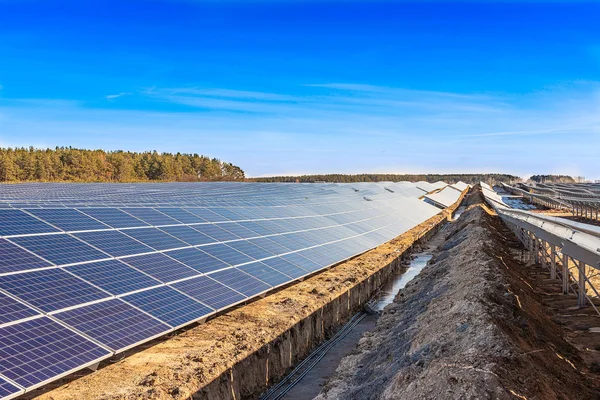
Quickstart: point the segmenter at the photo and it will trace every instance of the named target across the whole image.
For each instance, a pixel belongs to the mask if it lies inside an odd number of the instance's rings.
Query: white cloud
[[[109,95],[108,95],[104,97],[108,100],[113,100],[117,98],[125,96],[132,95],[132,93],[128,92],[121,92],[121,93]]]

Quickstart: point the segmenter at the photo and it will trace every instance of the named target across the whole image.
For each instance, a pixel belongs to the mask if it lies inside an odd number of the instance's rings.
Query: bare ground
[[[540,273],[531,275],[537,266],[528,267],[514,258],[514,251],[522,248],[513,235],[489,209],[484,209],[479,191],[470,198],[470,207],[448,231],[448,237],[427,267],[399,293],[394,302],[386,308],[374,331],[365,334],[354,352],[342,360],[334,376],[323,389],[317,400],[353,399],[600,399],[599,359],[600,334],[591,333],[588,328],[600,325],[589,309],[564,311],[573,303],[573,298],[559,295],[542,285],[544,278]]]
[[[288,286],[266,297],[235,309],[213,319],[202,325],[195,325],[164,338],[138,347],[103,364],[96,373],[82,371],[37,391],[27,394],[24,398],[37,398],[47,400],[75,399],[79,400],[94,399],[110,400],[123,399],[190,399],[192,395],[225,372],[238,362],[244,359],[314,312],[387,265],[425,233],[446,218],[447,211],[434,217],[388,243],[298,283]]]

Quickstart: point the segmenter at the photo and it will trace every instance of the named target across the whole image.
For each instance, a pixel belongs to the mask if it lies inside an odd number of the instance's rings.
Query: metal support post
[[[564,294],[568,294],[569,277],[568,268],[568,256],[565,254],[563,254],[562,271],[562,293]]]
[[[586,264],[579,260],[578,267],[579,272],[578,283],[578,303],[579,307],[584,307],[586,303],[586,292],[585,285],[586,279],[585,281],[586,273]]]
[[[554,280],[556,279],[556,246],[552,244],[550,247],[551,251],[551,279]]]

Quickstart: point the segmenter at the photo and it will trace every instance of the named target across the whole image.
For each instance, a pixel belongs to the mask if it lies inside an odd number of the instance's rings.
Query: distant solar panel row
[[[17,395],[183,326],[198,321],[236,304],[361,253],[397,236],[436,214],[440,210],[413,197],[395,194],[391,191],[369,187],[369,197],[347,185],[195,184],[51,184],[3,185],[0,194],[0,398]]]

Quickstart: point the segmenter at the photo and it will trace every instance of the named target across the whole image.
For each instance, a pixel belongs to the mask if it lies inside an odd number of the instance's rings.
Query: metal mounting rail
[[[483,193],[486,201],[515,233],[529,251],[531,259],[550,269],[551,279],[562,279],[562,293],[568,295],[571,281],[577,282],[576,293],[580,308],[590,304],[600,316],[600,312],[592,301],[592,297],[600,298],[599,294],[590,278],[598,275],[600,268],[600,230],[591,225],[576,223],[558,218],[538,215],[527,211],[510,209],[493,197],[495,193],[484,187]],[[588,288],[594,295],[590,297],[587,293]]]

